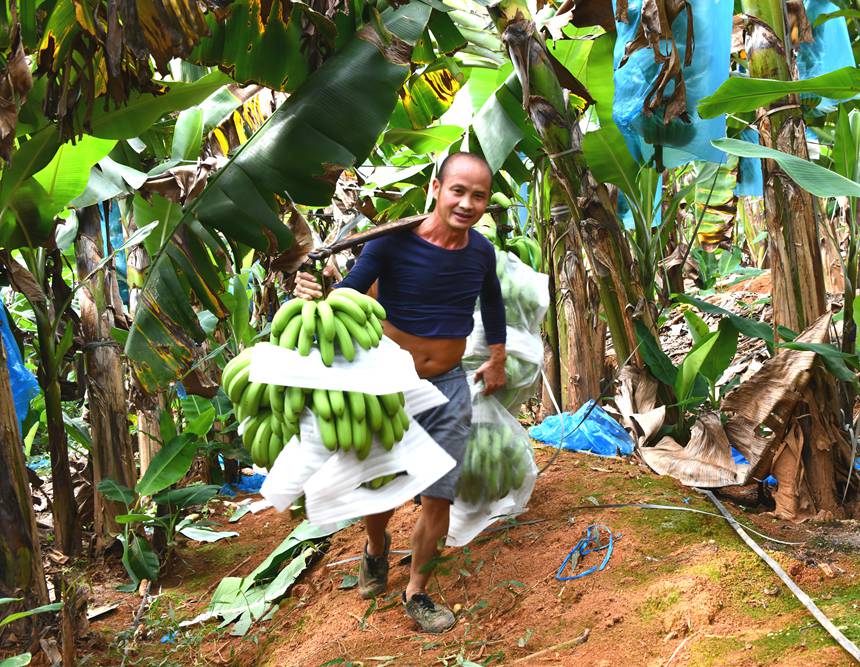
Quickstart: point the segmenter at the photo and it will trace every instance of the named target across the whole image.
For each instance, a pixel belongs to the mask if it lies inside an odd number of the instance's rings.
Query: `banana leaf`
[[[703,118],[712,118],[724,113],[741,113],[763,107],[791,93],[809,93],[836,99],[846,99],[860,93],[860,69],[847,67],[813,78],[791,81],[736,77],[730,78],[711,95],[700,100],[697,113]]]
[[[279,213],[277,197],[308,206],[329,204],[340,172],[363,162],[388,121],[407,73],[409,48],[380,26],[367,25],[310,76],[245,144],[241,145],[226,166],[211,177],[203,193],[186,207],[178,232],[195,220],[201,225],[186,238],[196,239],[202,231],[218,232],[231,242],[243,244],[267,254],[287,250],[294,239]],[[177,234],[154,259],[125,348],[140,383],[150,392],[180,378],[193,364],[204,335],[189,304],[189,294],[220,318],[228,315],[218,296],[224,288],[223,271],[227,263],[201,251],[191,254],[177,246]],[[425,25],[430,13],[429,6],[414,2],[388,14],[386,26],[405,25],[411,32],[422,19]],[[398,34],[411,41],[413,32]],[[212,248],[203,242],[196,248]]]

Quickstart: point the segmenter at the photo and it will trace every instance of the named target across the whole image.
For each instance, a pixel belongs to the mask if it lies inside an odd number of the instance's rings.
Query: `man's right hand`
[[[297,272],[293,293],[295,297],[309,301],[323,297],[322,289],[320,284],[312,274],[305,272]]]
[[[310,301],[311,300],[322,298],[323,294],[321,286],[319,282],[315,276],[306,272],[297,272],[293,293],[295,297]],[[339,280],[340,276],[336,268],[331,265],[327,265],[323,271],[323,275],[330,279]]]

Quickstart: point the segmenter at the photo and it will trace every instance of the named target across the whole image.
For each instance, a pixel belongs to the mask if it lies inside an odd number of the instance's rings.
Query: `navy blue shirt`
[[[497,273],[493,245],[477,231],[470,228],[467,247],[454,250],[444,249],[427,241],[411,230],[390,234],[367,243],[350,273],[339,285],[365,292],[379,279],[378,300],[386,310],[388,320],[400,330],[416,336],[436,338],[466,338],[473,329],[473,316],[476,300],[480,295],[481,313],[487,344],[504,343],[506,338],[504,305]]]

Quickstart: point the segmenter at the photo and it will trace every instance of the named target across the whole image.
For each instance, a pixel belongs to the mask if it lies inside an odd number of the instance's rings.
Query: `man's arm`
[[[352,269],[347,276],[334,286],[337,287],[349,287],[365,294],[373,283],[377,280],[382,269],[384,250],[383,239],[377,239],[367,243]],[[298,272],[296,279],[294,293],[296,297],[308,300],[322,298],[323,294],[319,283],[313,275],[303,272]],[[324,275],[332,278],[336,275],[334,267],[329,266],[324,270]]]
[[[492,260],[485,276],[480,298],[481,302],[481,315],[486,338],[490,352],[490,358],[476,370],[476,380],[482,380],[485,387],[483,393],[487,395],[491,394],[504,386],[506,382],[505,366],[506,354],[505,346],[506,336],[506,329],[505,312],[500,283],[496,274],[494,250],[489,249]]]

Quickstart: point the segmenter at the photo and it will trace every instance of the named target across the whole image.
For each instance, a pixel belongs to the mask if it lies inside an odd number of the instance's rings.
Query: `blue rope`
[[[569,581],[584,577],[596,571],[603,571],[608,563],[612,554],[615,537],[610,528],[602,524],[592,524],[587,529],[584,537],[580,539],[564,559],[555,576],[558,581]],[[595,553],[606,550],[603,560],[599,565],[595,565],[577,574],[569,576],[562,576],[569,565],[574,570],[580,559],[591,553]],[[601,531],[605,532],[608,537],[607,541],[601,542]]]

